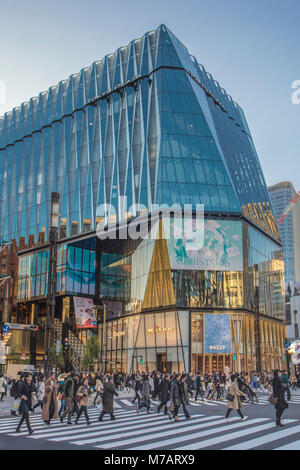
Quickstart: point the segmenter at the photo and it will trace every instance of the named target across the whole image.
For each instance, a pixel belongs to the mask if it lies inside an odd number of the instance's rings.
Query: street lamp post
[[[106,363],[106,356],[104,359],[104,352],[106,355],[106,305],[104,301],[102,301],[102,305],[95,305],[91,308],[96,314],[98,333],[98,338],[100,345],[100,350],[98,354],[98,358],[101,365],[102,363],[103,371],[105,371]],[[102,331],[100,336],[100,313],[102,313],[103,316]]]
[[[260,337],[260,332],[259,311],[259,280],[258,265],[254,263],[254,307],[256,316],[255,317],[255,328],[256,336],[255,334],[256,348],[256,368],[257,372],[261,372],[261,358]]]
[[[52,356],[54,340],[54,324],[55,308],[56,300],[55,302],[57,276],[56,272],[57,258],[57,244],[58,238],[59,216],[59,203],[60,195],[56,192],[51,193],[51,211],[50,218],[49,241],[49,254],[48,277],[47,307],[47,314],[45,338],[45,360],[44,371],[47,373],[52,371]]]

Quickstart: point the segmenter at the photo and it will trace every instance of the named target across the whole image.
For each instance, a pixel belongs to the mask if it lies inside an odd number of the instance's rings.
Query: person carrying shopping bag
[[[75,424],[78,424],[78,422],[82,413],[84,413],[86,419],[87,425],[90,425],[91,423],[89,419],[88,412],[87,413],[89,395],[91,394],[91,390],[89,386],[88,385],[88,378],[84,378],[81,385],[79,387],[77,391],[77,396],[79,400],[79,405],[80,407],[79,412],[76,419],[75,420]]]

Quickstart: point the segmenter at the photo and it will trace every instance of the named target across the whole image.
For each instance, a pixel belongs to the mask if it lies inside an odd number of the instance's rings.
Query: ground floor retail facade
[[[204,217],[203,238],[198,240],[193,230],[189,237],[189,229],[193,229],[194,219],[183,234],[178,231],[183,220],[175,217],[161,217],[154,221],[146,219],[147,237],[100,239],[93,233],[57,242],[55,336],[64,343],[65,336],[69,337],[69,350],[73,347],[75,355],[80,356],[90,335],[99,335],[99,365],[109,370],[151,370],[210,372],[228,367],[232,370],[272,369],[285,366],[283,344],[286,337],[284,319],[283,257],[280,243],[266,235],[239,216],[219,216],[210,214]],[[22,323],[37,323],[41,327],[36,339],[30,342],[32,358],[35,343],[38,358],[42,360],[43,332],[45,330],[49,256],[48,245],[25,249],[19,253],[17,280],[17,308],[15,321]],[[106,318],[104,328],[101,316],[92,319],[90,314],[92,305],[106,306]],[[83,315],[94,321],[94,327],[85,329]],[[80,357],[72,367],[77,367]],[[255,312],[259,312],[259,323]]]
[[[244,371],[256,370],[258,366],[257,361],[258,353],[260,357],[260,369],[284,368],[284,340],[286,335],[285,324],[261,317],[259,321],[259,334],[257,330],[257,319],[253,315],[242,312],[232,313],[221,311],[202,312],[186,310],[166,311],[160,312],[149,312],[118,319],[107,322],[101,354],[104,359],[107,370],[123,370],[129,372],[135,370],[146,371],[161,370],[169,373],[187,371],[206,373],[211,373],[215,370],[224,371],[228,368],[232,371]],[[103,334],[101,325],[99,332],[101,339]],[[261,348],[256,347],[258,337]]]

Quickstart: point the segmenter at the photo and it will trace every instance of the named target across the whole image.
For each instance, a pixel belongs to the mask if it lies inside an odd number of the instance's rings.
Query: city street
[[[14,464],[19,451],[33,451],[28,465],[44,465],[44,451],[72,451],[77,467],[94,465],[87,451],[96,451],[97,464],[135,467],[137,463],[155,465],[203,465],[203,450],[263,450],[277,458],[281,454],[272,450],[300,450],[300,155],[299,151],[300,99],[300,49],[296,48],[299,27],[300,1],[258,0],[131,1],[19,0],[2,2],[0,21],[2,36],[9,39],[1,53],[0,102],[0,455],[7,453]],[[60,456],[51,455],[49,465],[62,465]],[[215,466],[215,452],[209,466]]]
[[[24,424],[19,435],[14,432],[19,418],[9,417],[0,417],[0,450],[14,449],[49,450],[96,450],[100,449],[107,450],[175,450],[190,451],[200,449],[245,450],[249,449],[266,450],[300,450],[300,396],[298,392],[294,392],[288,409],[284,413],[282,421],[285,427],[276,429],[274,420],[275,412],[273,406],[269,404],[265,393],[258,392],[259,404],[245,404],[242,411],[248,418],[244,423],[234,411],[227,423],[224,419],[226,408],[226,402],[217,402],[211,399],[205,405],[191,403],[189,407],[192,419],[186,420],[183,414],[179,415],[180,421],[176,423],[170,422],[168,416],[164,416],[163,411],[158,415],[156,409],[156,401],[151,400],[151,415],[142,410],[138,416],[130,400],[131,396],[123,393],[122,398],[115,400],[115,409],[116,421],[111,423],[109,416],[105,417],[102,423],[98,423],[99,410],[94,406],[89,407],[89,413],[92,424],[88,427],[83,416],[78,425],[61,424],[58,420],[54,420],[50,427],[44,424],[40,417],[40,413],[32,415],[30,419],[35,433],[28,437],[27,429]]]

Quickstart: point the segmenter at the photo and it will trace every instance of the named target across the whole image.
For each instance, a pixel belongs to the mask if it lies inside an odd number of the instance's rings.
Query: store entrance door
[[[167,354],[165,353],[157,353],[157,370],[164,373],[169,373],[173,372],[171,371],[172,363],[168,362],[167,361]]]
[[[232,358],[231,354],[196,354],[192,356],[192,360],[193,372],[196,372],[212,374],[215,371],[221,372],[225,372],[225,367],[229,368],[232,372]]]

